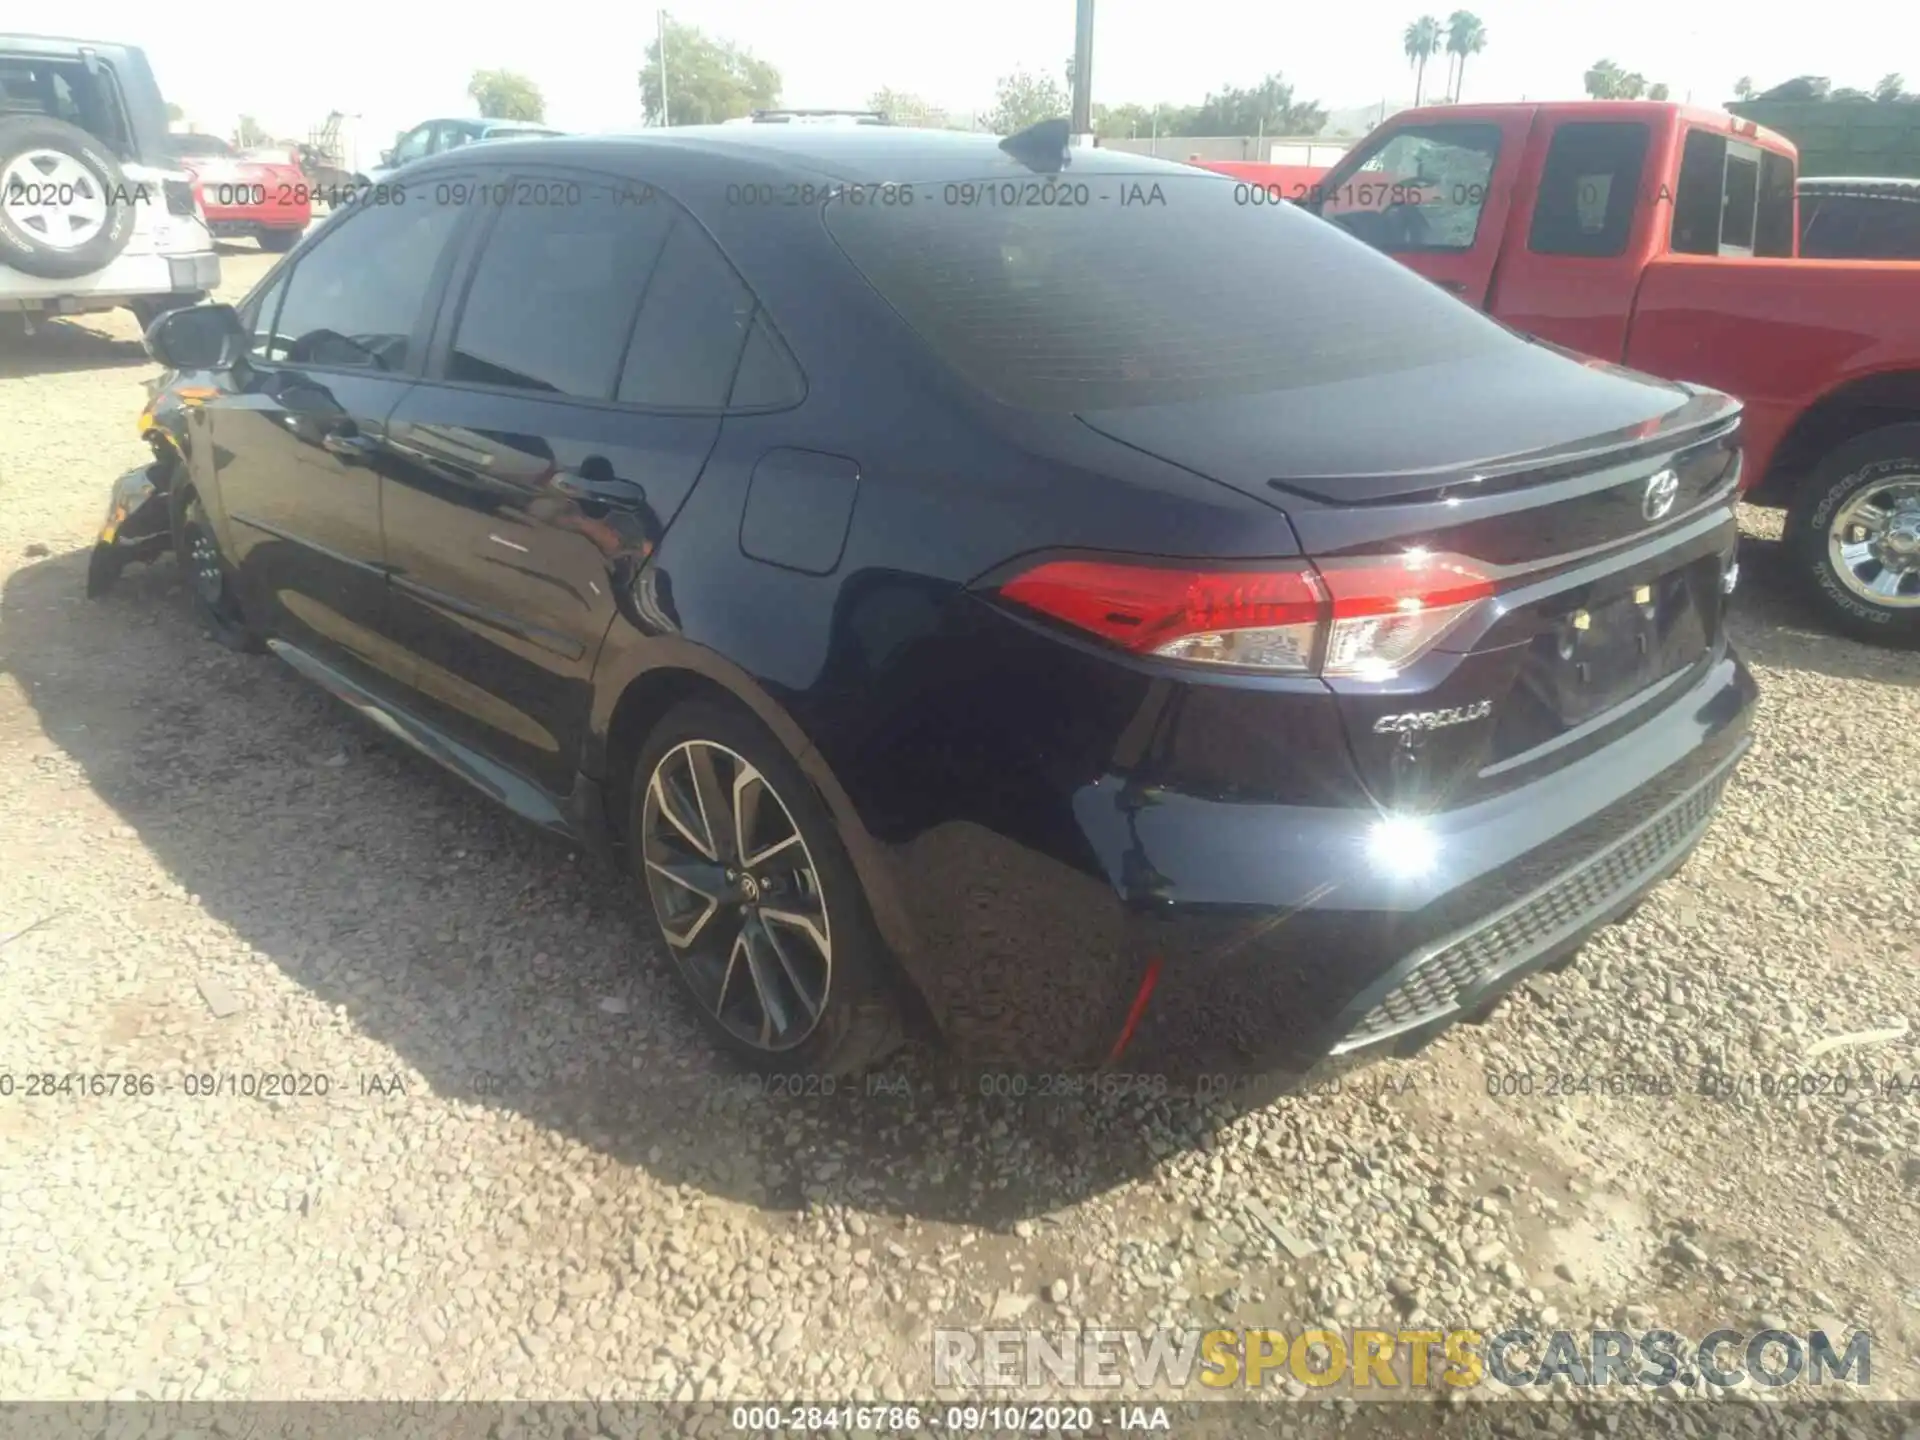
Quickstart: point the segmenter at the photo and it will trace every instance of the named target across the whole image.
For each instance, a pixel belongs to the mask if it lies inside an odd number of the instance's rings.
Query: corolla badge
[[[1650,522],[1658,521],[1666,516],[1674,506],[1678,494],[1679,484],[1676,472],[1671,469],[1664,469],[1649,477],[1643,496],[1642,507],[1643,517]]]
[[[1372,728],[1375,733],[1401,733],[1434,730],[1468,723],[1488,717],[1493,709],[1491,700],[1483,699],[1469,705],[1429,711],[1403,713],[1384,716],[1375,721]]]

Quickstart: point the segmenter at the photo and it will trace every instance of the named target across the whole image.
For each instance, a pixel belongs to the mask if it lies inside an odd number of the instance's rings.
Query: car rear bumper
[[[311,214],[301,215],[283,212],[261,213],[220,212],[208,214],[208,224],[212,234],[218,238],[249,238],[263,230],[303,232],[311,222]]]
[[[176,254],[124,253],[100,269],[80,277],[57,279],[30,276],[10,271],[0,295],[0,307],[52,313],[73,313],[113,308],[129,298],[181,294],[183,303],[218,286],[220,278],[219,257],[210,250]]]
[[[1144,790],[1108,776],[1073,797],[1079,827],[1109,879],[1105,885],[1047,862],[1025,873],[981,840],[951,849],[948,883],[970,894],[962,932],[931,935],[941,953],[933,973],[919,956],[923,992],[959,1051],[1010,1065],[1104,1066],[1179,1079],[1309,1072],[1329,1058],[1416,1047],[1450,1024],[1483,1009],[1526,974],[1570,956],[1594,930],[1625,913],[1687,858],[1747,745],[1756,685],[1730,650],[1630,736],[1541,780],[1421,821],[1393,820],[1370,810],[1222,802]],[[1028,936],[1024,946],[994,943],[1008,932]]]

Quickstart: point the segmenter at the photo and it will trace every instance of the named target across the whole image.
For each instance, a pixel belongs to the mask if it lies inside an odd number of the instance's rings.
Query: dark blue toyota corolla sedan
[[[1067,145],[1052,123],[1010,139],[869,127],[720,127],[471,147],[406,169],[346,204],[236,308],[198,307],[155,322],[154,463],[120,480],[92,579],[101,590],[123,560],[173,550],[216,637],[279,657],[533,822],[608,847],[646,895],[688,997],[722,1044],[763,1069],[848,1071],[887,1051],[912,1018],[932,1021],[956,1053],[1008,1065],[1183,1074],[1300,1072],[1328,1056],[1416,1046],[1622,915],[1690,853],[1746,745],[1755,687],[1723,634],[1734,576],[1738,409],[1727,397],[1584,360],[1510,332],[1319,219],[1190,168]]]

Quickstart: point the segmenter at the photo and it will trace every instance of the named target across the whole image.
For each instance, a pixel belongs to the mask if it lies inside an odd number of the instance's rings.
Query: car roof
[[[53,36],[15,33],[0,33],[0,49],[55,54],[66,54],[82,48],[89,48],[102,53],[113,52],[135,52],[140,48],[120,42],[103,41],[62,36]]]
[[[1052,176],[1002,149],[998,135],[890,126],[722,125],[673,127],[620,134],[556,137],[538,142],[543,163],[616,164],[651,158],[678,164],[739,162],[743,168],[806,170],[853,182],[962,180],[994,177],[1043,179]],[[1070,164],[1053,179],[1072,180],[1100,174],[1190,178],[1202,173],[1184,164],[1095,147],[1072,149]],[[415,163],[424,165],[471,163],[472,159],[457,151]],[[516,152],[512,141],[490,149],[494,163]]]

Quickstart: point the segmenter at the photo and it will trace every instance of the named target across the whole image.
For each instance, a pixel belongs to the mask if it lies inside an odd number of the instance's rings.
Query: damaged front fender
[[[107,591],[128,562],[150,560],[169,549],[172,543],[169,485],[172,464],[159,459],[122,474],[113,484],[107,516],[99,534],[89,563],[87,594],[95,599]]]

